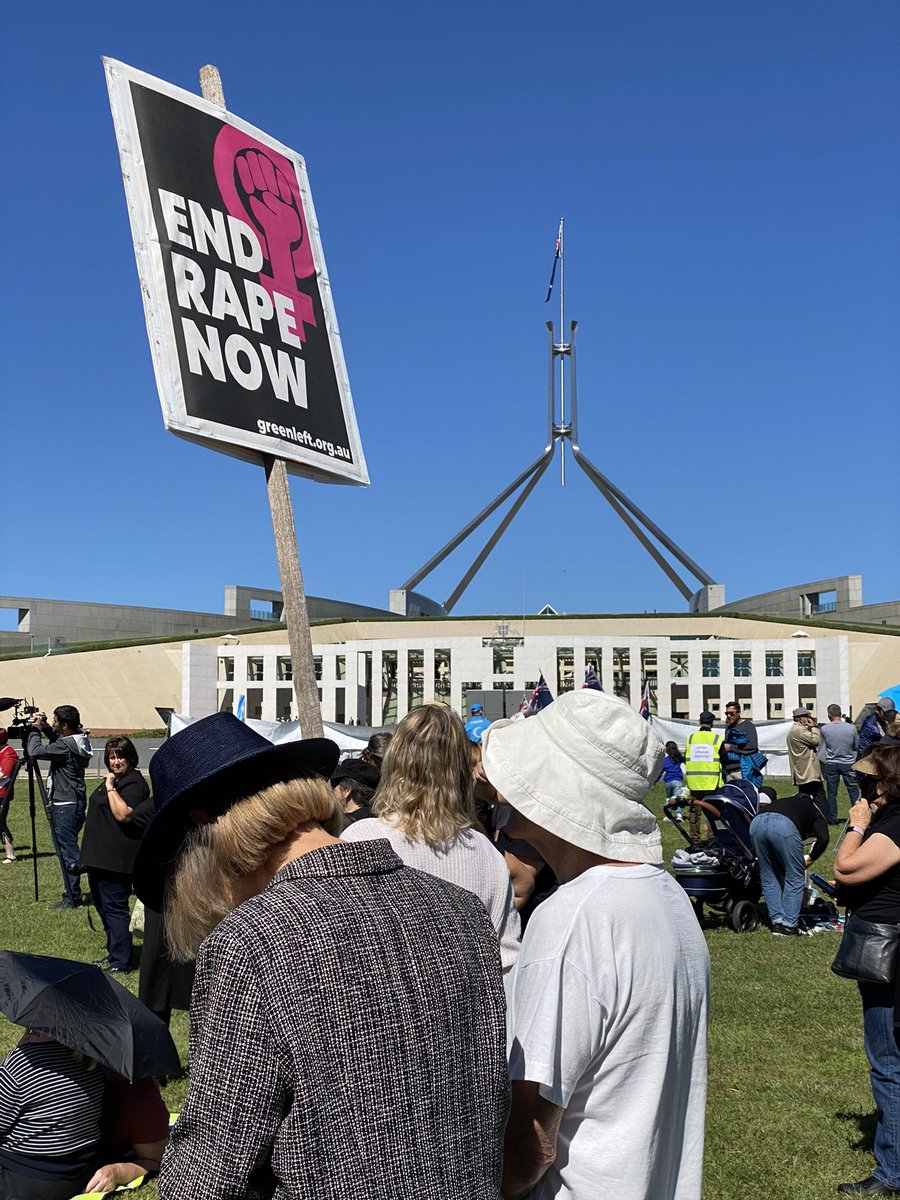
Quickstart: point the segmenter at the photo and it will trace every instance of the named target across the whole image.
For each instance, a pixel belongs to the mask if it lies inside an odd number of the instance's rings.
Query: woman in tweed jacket
[[[348,845],[337,839],[342,817],[330,786],[299,762],[252,750],[252,731],[226,714],[217,714],[170,738],[151,763],[157,803],[174,759],[205,784],[175,796],[189,824],[168,883],[166,921],[172,951],[187,955],[200,943],[191,1013],[189,1091],[161,1168],[160,1200],[263,1200],[373,1200],[500,1200],[501,1148],[508,1103],[503,990],[496,936],[480,901],[459,888],[406,867],[384,840]],[[144,846],[159,872],[174,855],[165,829]],[[153,897],[152,864],[145,858],[137,873],[137,889]],[[210,741],[233,765],[210,773]],[[247,747],[246,763],[235,762],[234,741]],[[334,756],[318,768],[328,776],[338,757]],[[247,795],[253,777],[264,785]]]

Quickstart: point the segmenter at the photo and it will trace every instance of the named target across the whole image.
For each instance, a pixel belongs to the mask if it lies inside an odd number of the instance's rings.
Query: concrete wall
[[[713,584],[702,587],[692,596],[690,604],[690,612],[703,613],[722,608],[725,604],[726,599],[725,586],[721,584]]]
[[[182,637],[246,627],[252,623],[250,599],[271,602],[276,620],[281,616],[281,592],[238,586],[225,588],[225,610],[222,614],[144,607],[18,597],[0,597],[0,608],[17,610],[18,632],[0,631],[0,647],[34,647],[38,650],[46,650],[48,643],[58,645],[146,638]],[[319,597],[307,597],[310,620],[369,617],[382,618],[389,615],[385,610]]]
[[[836,612],[832,614],[822,614],[817,619],[849,622],[862,624],[881,625],[900,627],[900,601],[895,601],[850,608],[844,612]]]
[[[225,590],[225,612],[237,617],[236,627],[251,625],[255,609],[251,602],[255,600],[271,604],[276,621],[281,619],[283,608],[282,592],[274,590],[257,589],[240,586],[227,586]],[[390,615],[387,610],[322,597],[306,596],[309,619],[313,621],[343,618],[353,619],[367,617],[384,618]]]
[[[225,615],[144,607],[17,597],[0,597],[0,608],[16,609],[19,613],[19,633],[0,632],[0,645],[30,645],[32,637],[38,646],[50,639],[61,639],[62,643],[94,642],[149,637],[188,636],[236,627],[234,619]]]
[[[21,660],[0,664],[0,693],[26,697],[48,714],[59,704],[70,703],[78,707],[85,727],[97,730],[127,730],[157,728],[162,724],[156,706],[179,709],[182,701],[182,647],[180,642]]]
[[[800,619],[809,619],[823,614],[814,614],[812,609],[820,594],[835,592],[836,614],[838,620],[849,620],[849,611],[862,605],[862,576],[850,575],[779,589],[723,604],[718,611],[755,613],[762,615],[791,616]]]
[[[236,618],[235,627],[249,624],[251,619],[251,600],[263,601],[271,604],[275,620],[280,619],[283,608],[282,595],[280,591],[252,588],[236,585],[227,585],[224,591],[224,613]]]
[[[391,612],[403,616],[447,616],[446,611],[440,603],[431,599],[423,594],[412,590],[400,589],[392,589],[389,594],[389,606]]]
[[[368,606],[325,598],[307,596],[307,603],[310,621],[326,620],[338,618],[344,618],[352,620],[363,618],[380,619],[388,618],[391,614],[386,610]]]
[[[900,682],[900,637],[894,637],[879,643],[855,639],[849,641],[849,666],[852,685],[851,693],[854,706],[854,713],[858,713],[865,704],[872,702],[886,689]]]
[[[217,642],[183,642],[181,664],[181,701],[177,711],[187,717],[201,717],[216,712],[219,706],[217,698]]]

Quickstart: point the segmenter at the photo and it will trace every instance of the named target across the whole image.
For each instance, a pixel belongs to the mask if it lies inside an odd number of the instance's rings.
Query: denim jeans
[[[109,965],[126,969],[131,969],[132,939],[130,928],[129,900],[131,892],[130,875],[92,869],[88,871],[88,881],[93,901],[102,921],[106,934]]]
[[[82,801],[68,804],[52,804],[52,814],[57,843],[64,871],[78,864],[80,856],[78,836],[84,824],[86,803]],[[69,873],[67,877],[71,884],[71,897],[78,904],[81,900],[81,889],[79,876]],[[65,887],[61,902],[68,903],[70,899],[69,891]]]
[[[860,789],[855,775],[854,764],[824,763],[823,770],[827,792],[827,819],[831,822],[838,821],[837,804],[837,796],[840,779],[843,778],[848,794],[851,807],[860,797]]]
[[[894,985],[858,983],[864,1010],[864,1038],[866,1054],[871,1068],[870,1079],[873,1098],[880,1112],[874,1139],[875,1176],[883,1183],[893,1187],[900,1187],[900,1050],[894,1025]]]
[[[772,925],[797,926],[804,892],[805,872],[803,845],[799,831],[790,819],[779,813],[763,813],[753,819],[750,828],[751,841],[758,860],[763,893]]]

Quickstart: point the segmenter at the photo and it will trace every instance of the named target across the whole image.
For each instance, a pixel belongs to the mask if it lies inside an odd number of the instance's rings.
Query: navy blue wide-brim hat
[[[149,762],[155,814],[141,842],[131,877],[136,894],[148,907],[161,912],[165,883],[186,835],[196,825],[195,810],[215,819],[239,801],[274,783],[318,776],[328,779],[334,771],[341,752],[334,741],[323,738],[273,744],[229,713],[218,713],[194,723],[167,739]]]

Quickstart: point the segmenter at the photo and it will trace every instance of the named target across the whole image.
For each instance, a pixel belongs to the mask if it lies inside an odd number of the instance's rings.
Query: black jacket
[[[146,813],[146,802],[150,795],[149,787],[139,771],[131,770],[117,781],[116,791],[127,806],[135,811],[130,820],[121,822],[117,820],[110,806],[105,780],[92,793],[83,834],[80,860],[83,867],[129,875],[150,815]]]
[[[823,812],[808,795],[801,793],[792,796],[779,798],[760,808],[759,816],[769,813],[778,813],[788,818],[796,827],[803,842],[813,836],[817,839],[810,852],[810,857],[813,861],[820,857],[828,845],[829,837],[827,822]]]
[[[47,731],[48,744],[43,744],[40,731],[33,729],[28,734],[26,753],[30,758],[47,760],[49,765],[48,793],[53,804],[86,803],[85,768],[90,763],[92,748],[87,734],[80,733],[64,736],[51,729]]]

